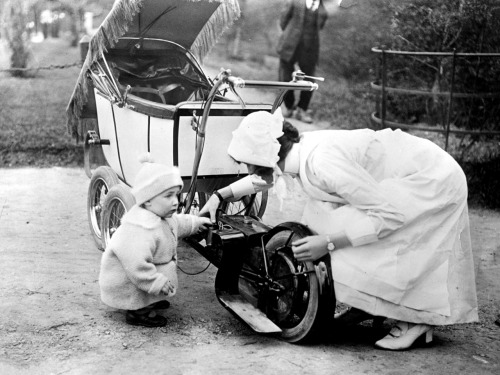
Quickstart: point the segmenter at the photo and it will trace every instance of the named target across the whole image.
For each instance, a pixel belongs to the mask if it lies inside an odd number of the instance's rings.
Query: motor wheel
[[[111,188],[119,183],[120,181],[116,173],[109,166],[99,166],[92,174],[88,190],[87,205],[87,213],[90,230],[97,248],[100,250],[104,249],[102,238],[101,223],[102,211],[105,198]]]
[[[130,210],[135,203],[135,199],[129,187],[123,184],[117,184],[110,189],[104,201],[102,217],[101,218],[102,240],[104,248],[108,245],[113,235],[121,224],[121,220],[124,214]]]
[[[326,304],[336,303],[332,301],[326,301],[320,294],[320,288],[317,275],[315,271],[315,265],[311,262],[299,262],[294,258],[290,243],[304,236],[289,230],[283,230],[274,234],[268,241],[265,246],[269,261],[268,263],[269,275],[274,282],[269,288],[261,288],[258,293],[258,305],[274,323],[282,329],[281,338],[286,341],[293,343],[306,342],[314,338],[321,327],[325,328],[327,323],[325,314],[320,311],[326,309]]]

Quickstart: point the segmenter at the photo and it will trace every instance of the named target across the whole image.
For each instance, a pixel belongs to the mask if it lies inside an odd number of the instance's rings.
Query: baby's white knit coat
[[[199,217],[192,215],[176,214],[171,218],[163,219],[153,213],[136,205],[122,218],[122,223],[113,236],[102,257],[99,279],[102,301],[107,305],[118,309],[131,310],[140,309],[168,297],[160,292],[168,279],[174,287],[174,291],[167,296],[172,296],[176,293],[178,286],[178,281],[176,272],[178,239],[193,234],[197,227]]]

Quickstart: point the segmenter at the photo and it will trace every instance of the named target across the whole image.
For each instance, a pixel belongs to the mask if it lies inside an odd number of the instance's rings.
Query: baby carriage
[[[149,152],[157,162],[178,166],[185,184],[181,197],[181,212],[192,212],[203,206],[211,193],[246,175],[246,168],[234,162],[226,153],[233,131],[245,116],[255,111],[274,111],[279,107],[287,90],[316,90],[317,84],[306,79],[299,71],[292,82],[252,81],[234,77],[229,70],[222,70],[213,80],[207,76],[199,63],[224,30],[238,18],[240,12],[237,0],[118,0],[90,42],[89,50],[68,107],[68,125],[74,136],[84,141],[85,170],[90,179],[87,206],[89,226],[98,248],[103,249],[119,225],[121,217],[135,203],[130,187],[139,169],[139,155]],[[328,259],[302,263],[294,260],[290,243],[295,239],[309,234],[309,230],[300,224],[289,222],[271,228],[261,221],[267,202],[267,191],[225,204],[219,209],[218,226],[201,237],[191,237],[186,241],[218,268],[215,284],[216,293],[221,304],[257,331],[263,333],[276,333],[286,340],[296,342],[310,338],[321,324],[333,314],[334,297]],[[277,95],[273,103],[244,103],[237,91],[247,87],[276,89]],[[102,164],[91,169],[94,151],[102,150]]]

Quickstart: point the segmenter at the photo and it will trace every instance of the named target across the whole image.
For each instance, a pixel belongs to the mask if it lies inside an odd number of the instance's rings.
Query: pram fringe
[[[88,130],[97,130],[97,118],[82,118],[84,108],[88,101],[88,96],[92,88],[92,82],[87,76],[87,72],[95,61],[99,59],[102,54],[106,52],[108,48],[112,48],[120,37],[126,33],[129,24],[134,17],[149,0],[116,0],[112,9],[90,41],[87,55],[83,64],[75,87],[66,110],[67,118],[67,132],[78,141],[82,141]],[[180,0],[188,2],[218,2],[224,4],[216,9],[200,32],[191,46],[190,51],[200,62],[221,35],[240,15],[240,9],[237,0]]]

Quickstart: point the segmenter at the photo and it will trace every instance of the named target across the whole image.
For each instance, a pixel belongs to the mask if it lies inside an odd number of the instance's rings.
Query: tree
[[[114,0],[2,0],[0,7],[0,34],[7,42],[8,46],[12,52],[10,61],[11,75],[19,77],[27,77],[34,73],[24,69],[28,67],[31,54],[30,49],[30,37],[27,25],[31,21],[38,25],[38,18],[42,9],[50,9],[54,11],[64,12],[71,18],[71,46],[76,47],[81,37],[81,20],[86,9],[96,10],[99,12],[108,12],[111,8]]]
[[[21,70],[13,70],[11,74],[14,76],[25,77],[28,75],[27,71],[22,69],[27,68],[30,56],[29,37],[27,30],[27,25],[29,21],[29,11],[33,1],[29,0],[20,1],[12,0],[6,0],[1,11],[0,25],[2,30],[2,35],[7,41],[8,45],[12,52],[10,63],[11,68],[19,69]]]

